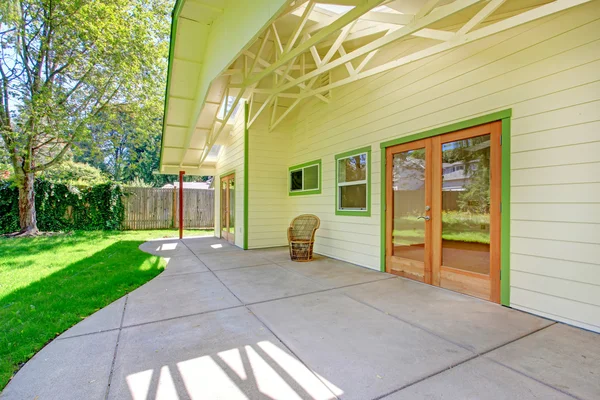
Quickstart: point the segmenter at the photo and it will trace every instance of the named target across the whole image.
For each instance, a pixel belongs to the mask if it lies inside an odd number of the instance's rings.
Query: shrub
[[[38,178],[35,183],[35,194],[38,228],[42,231],[79,230],[120,230],[124,219],[123,190],[121,186],[113,183],[105,183],[88,187],[78,187],[60,183],[54,183]],[[0,181],[0,233],[7,233],[19,231],[18,190],[13,184],[7,181]]]

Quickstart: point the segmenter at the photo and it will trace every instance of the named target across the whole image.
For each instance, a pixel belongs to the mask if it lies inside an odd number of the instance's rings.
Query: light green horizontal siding
[[[512,109],[511,271],[511,306],[600,331],[600,246],[600,227],[600,3],[594,2],[588,4],[499,34],[355,83],[333,91],[331,104],[324,104],[315,98],[299,110],[288,134],[292,137],[289,165],[315,159],[322,159],[322,194],[313,196],[289,198],[289,216],[313,212],[322,219],[314,251],[375,269],[379,268],[381,142],[425,131],[501,110]],[[334,154],[372,145],[372,216],[367,218],[335,216]],[[415,38],[381,51],[374,62],[385,62],[413,46],[419,47],[422,39]]]

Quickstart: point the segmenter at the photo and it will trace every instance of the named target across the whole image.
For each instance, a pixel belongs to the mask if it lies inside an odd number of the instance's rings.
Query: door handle
[[[420,216],[416,218],[419,219],[424,219],[425,221],[429,221],[431,219],[430,216]]]

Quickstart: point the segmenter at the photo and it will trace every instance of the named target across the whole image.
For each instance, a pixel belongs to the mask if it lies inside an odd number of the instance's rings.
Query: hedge
[[[38,228],[42,231],[97,230],[117,230],[121,229],[124,217],[123,190],[121,186],[113,183],[107,183],[89,187],[78,187],[37,179],[34,186]],[[18,189],[11,181],[0,181],[0,233],[11,233],[19,230]]]

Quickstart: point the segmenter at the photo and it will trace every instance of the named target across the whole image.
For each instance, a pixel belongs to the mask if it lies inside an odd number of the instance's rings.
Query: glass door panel
[[[235,191],[234,178],[232,177],[229,181],[229,231],[230,235],[234,235],[235,231]]]
[[[428,254],[431,246],[427,239],[430,235],[430,192],[428,185],[430,170],[429,162],[430,154],[430,145],[426,140],[405,144],[386,149],[387,167],[386,178],[387,226],[386,267],[387,271],[407,278],[429,283],[431,279],[431,259]]]
[[[467,271],[488,275],[490,271],[490,159],[491,153],[490,134],[449,142],[442,144],[442,265]]]
[[[227,221],[228,214],[227,209],[227,182],[224,178],[221,182],[221,194],[220,199],[221,199],[220,203],[221,213],[220,212],[221,218],[221,225],[222,237],[227,237],[222,232],[226,232],[228,224]]]
[[[426,204],[425,193],[425,169],[426,165],[425,154],[425,148],[397,153],[393,155],[392,178],[393,202],[393,245],[392,256],[425,262],[425,225],[426,221],[424,217]]]
[[[234,175],[231,175],[221,178],[220,206],[221,218],[221,237],[226,239],[230,242],[234,243],[235,224],[234,226],[235,218],[235,214],[234,199],[235,195],[234,184]]]

